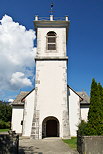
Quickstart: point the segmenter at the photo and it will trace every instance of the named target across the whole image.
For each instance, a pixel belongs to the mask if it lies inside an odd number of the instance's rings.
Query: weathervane
[[[54,3],[52,1],[51,6],[51,12],[50,10],[51,15],[52,15],[54,11],[53,10]]]

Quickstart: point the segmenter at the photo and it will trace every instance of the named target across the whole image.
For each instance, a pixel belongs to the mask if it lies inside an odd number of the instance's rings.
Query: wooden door
[[[57,137],[57,121],[55,120],[48,120],[46,124],[46,136],[49,137]]]

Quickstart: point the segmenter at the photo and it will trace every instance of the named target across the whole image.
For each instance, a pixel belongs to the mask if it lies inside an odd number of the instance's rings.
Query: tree
[[[79,126],[80,133],[83,135],[103,135],[103,88],[100,83],[98,83],[94,80],[96,79],[92,79],[91,89],[90,96],[90,106],[88,114],[88,122],[86,123],[82,122]]]
[[[90,106],[88,115],[88,119],[89,123],[92,123],[94,121],[94,117],[96,117],[97,108],[98,102],[98,86],[94,78],[92,81],[91,87],[90,98]]]
[[[6,128],[10,127],[11,117],[12,113],[12,109],[10,105],[8,103],[0,101],[0,128]]]
[[[88,129],[88,135],[103,135],[103,89],[101,85],[101,84],[96,82],[94,78],[92,81],[91,87],[90,98],[90,106],[88,116],[88,121],[87,125]]]
[[[99,135],[103,135],[103,88],[99,82],[98,84],[98,109],[97,118],[98,122],[97,129],[97,134]]]

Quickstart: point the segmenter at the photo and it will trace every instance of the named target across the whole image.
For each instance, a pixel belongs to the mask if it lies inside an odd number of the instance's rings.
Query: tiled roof
[[[19,95],[18,94],[16,98],[13,102],[12,105],[23,105],[25,103],[20,101],[30,92],[27,92],[21,91]]]
[[[87,104],[88,103],[89,105],[90,101],[90,98],[87,94],[87,93],[83,91],[84,92],[77,92],[78,94],[79,95],[84,99],[80,102],[83,104]]]
[[[12,105],[24,105],[24,102],[22,100],[26,98],[24,97],[27,97],[34,89],[32,91],[28,92],[21,91],[19,95],[18,94],[16,98],[13,102]],[[87,93],[83,91],[84,92],[76,92],[72,89],[81,99],[80,104],[90,104],[90,98],[87,94]],[[69,88],[70,88],[70,87],[69,86]]]

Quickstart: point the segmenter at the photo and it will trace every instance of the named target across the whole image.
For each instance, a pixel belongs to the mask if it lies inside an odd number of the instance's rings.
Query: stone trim
[[[68,60],[68,57],[36,57],[35,60],[41,61],[42,60]]]

